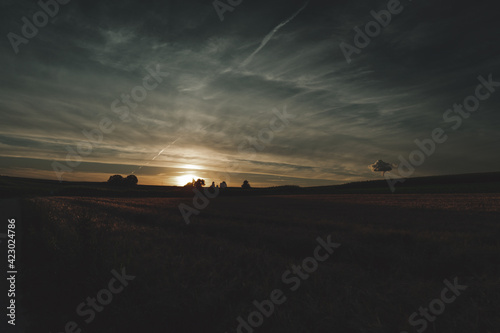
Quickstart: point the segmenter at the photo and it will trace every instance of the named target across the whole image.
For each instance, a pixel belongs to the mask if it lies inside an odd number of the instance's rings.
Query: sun
[[[195,179],[201,178],[193,174],[184,174],[180,176],[177,176],[176,179],[176,185],[179,186],[183,186],[190,182],[194,179],[197,180]]]

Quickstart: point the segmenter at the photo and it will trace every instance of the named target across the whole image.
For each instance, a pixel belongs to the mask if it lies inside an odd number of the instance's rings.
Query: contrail
[[[308,5],[309,1],[306,1],[303,6],[289,18],[281,23],[273,29],[270,33],[265,36],[260,45],[239,67],[243,67],[249,64],[252,60],[255,55],[268,43],[276,32],[291,21],[292,20]]]
[[[137,171],[138,171],[143,167],[148,165],[158,157],[167,149],[180,139],[180,137],[179,137],[176,139],[167,146],[161,150],[158,154],[145,164],[141,166],[137,169],[132,172],[131,174],[133,174]]]
[[[289,18],[281,23],[273,29],[270,33],[265,36],[260,45],[240,66],[241,67],[245,66],[252,61],[253,57],[268,43],[277,31],[278,31],[292,20],[308,5],[309,1],[306,1],[302,7]],[[159,156],[167,149],[177,141],[181,138],[179,137],[162,150],[151,160],[147,163],[141,166],[137,169],[132,172],[132,174],[139,170],[143,167],[148,165]],[[204,129],[210,126],[209,125],[202,129]]]

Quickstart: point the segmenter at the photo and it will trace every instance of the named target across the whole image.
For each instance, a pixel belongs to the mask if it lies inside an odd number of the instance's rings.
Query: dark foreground
[[[186,226],[179,212],[178,203],[191,203],[191,198],[123,198],[53,197],[26,199],[22,201],[24,232],[24,274],[20,290],[24,291],[30,327],[27,332],[142,332],[237,332],[238,325],[241,332],[424,332],[498,332],[500,325],[500,287],[498,258],[500,253],[500,194],[350,195],[332,195],[220,197],[215,200]],[[319,247],[318,238],[342,245]]]

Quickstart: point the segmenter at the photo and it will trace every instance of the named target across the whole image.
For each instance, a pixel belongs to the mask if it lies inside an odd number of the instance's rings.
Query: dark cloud
[[[104,117],[112,119],[115,128],[85,160],[107,171],[109,166],[136,166],[151,162],[150,168],[164,168],[166,178],[187,164],[217,171],[223,170],[228,161],[240,159],[245,177],[283,184],[278,175],[301,179],[299,183],[335,182],[376,177],[366,169],[366,160],[376,160],[381,156],[394,161],[416,149],[414,140],[428,137],[434,128],[444,126],[442,116],[444,111],[474,92],[478,76],[491,74],[500,81],[499,35],[496,14],[489,3],[442,0],[433,2],[401,1],[405,9],[348,64],[339,46],[340,42],[353,43],[354,28],[372,20],[370,11],[386,8],[388,1],[310,1],[306,7],[273,34],[273,30],[304,6],[304,1],[244,1],[220,21],[210,1],[72,1],[60,8],[59,13],[15,54],[6,36],[10,32],[21,34],[22,16],[30,17],[41,8],[34,1],[3,1],[0,10],[0,27],[4,36],[0,45],[0,151],[2,174],[12,169],[9,158],[32,158],[45,162],[46,170],[54,159],[64,161],[68,148],[85,139],[81,131],[95,128]],[[494,151],[500,140],[498,132],[500,96],[495,93],[455,132],[449,132],[450,139],[416,171],[415,175],[489,171],[483,167],[499,165],[500,157]],[[149,67],[157,65],[171,74],[132,111],[132,122],[123,122],[111,110],[111,103],[141,83]],[[238,145],[248,137],[256,137],[272,118],[272,109],[285,107],[297,117],[253,158],[239,156]],[[462,161],[459,170],[451,169],[449,161],[461,160],[463,156],[472,156],[481,163]],[[16,162],[16,167],[41,169],[40,163],[26,159]],[[150,160],[168,146],[155,161]]]

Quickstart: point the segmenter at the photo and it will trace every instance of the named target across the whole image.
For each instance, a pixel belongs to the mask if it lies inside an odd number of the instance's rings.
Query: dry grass
[[[384,332],[414,331],[408,324],[408,315],[438,296],[443,286],[443,279],[457,277],[470,288],[428,327],[427,332],[497,332],[500,322],[498,318],[500,289],[498,258],[500,251],[500,194],[450,195],[327,195],[232,197],[217,198],[188,226],[184,224],[177,207],[180,202],[190,203],[189,199],[165,198],[132,199],[61,197],[31,199],[25,202],[28,248],[25,282],[33,319],[32,332],[45,331],[61,332],[67,320],[75,320],[85,332],[236,332],[237,316],[246,317],[254,308],[251,301],[266,299],[274,288],[282,288],[288,299],[256,332]],[[89,326],[75,312],[76,305],[106,286],[111,276],[110,271],[122,267],[137,277]],[[281,280],[282,272],[312,254],[316,245],[315,238],[328,236],[343,246],[293,293]]]

